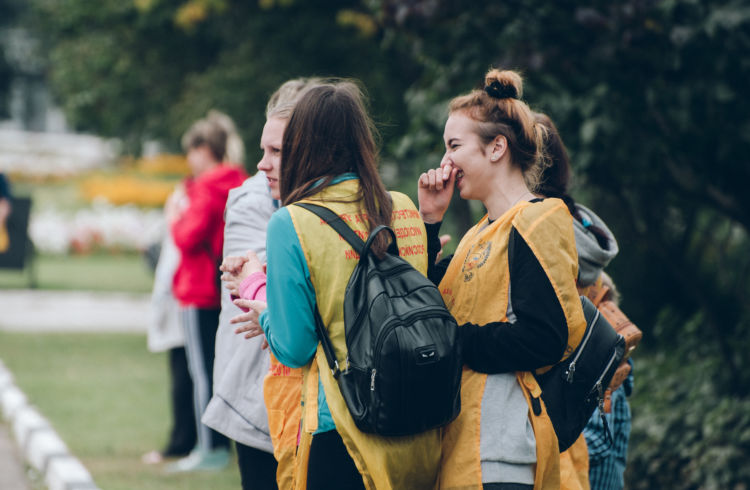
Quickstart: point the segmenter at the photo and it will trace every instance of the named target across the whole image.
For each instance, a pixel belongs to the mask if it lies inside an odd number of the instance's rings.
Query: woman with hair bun
[[[522,79],[516,72],[492,69],[486,76],[484,89],[452,99],[444,133],[446,152],[440,166],[419,176],[419,209],[428,231],[429,277],[438,283],[445,302],[459,324],[465,365],[462,380],[462,414],[444,430],[440,489],[547,489],[560,487],[559,449],[555,433],[541,397],[541,390],[532,373],[556,363],[571,353],[580,341],[586,324],[576,286],[578,266],[572,219],[565,203],[558,199],[540,199],[533,191],[540,175],[545,131],[522,98]],[[479,200],[488,213],[464,235],[453,256],[434,266],[434,260],[440,247],[437,233],[456,186],[463,199]]]

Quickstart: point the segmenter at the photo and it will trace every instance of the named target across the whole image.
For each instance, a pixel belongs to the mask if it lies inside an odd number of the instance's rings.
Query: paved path
[[[4,424],[0,422],[0,489],[7,490],[29,490],[30,486],[25,472],[25,468],[18,450],[15,444],[12,440],[8,427]]]
[[[36,331],[40,332],[69,331],[94,332],[145,332],[148,324],[149,304],[149,295],[145,294],[34,290],[0,290],[0,330],[13,331]]]

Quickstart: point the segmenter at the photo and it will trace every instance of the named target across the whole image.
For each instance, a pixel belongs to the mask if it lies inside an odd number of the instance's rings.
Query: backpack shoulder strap
[[[316,305],[314,314],[315,316],[316,330],[328,364],[332,372],[334,379],[338,380],[341,371],[337,360],[335,354],[332,342],[325,329],[322,318],[321,317],[317,305]]]
[[[354,249],[361,256],[364,246],[364,242],[336,213],[325,207],[316,204],[299,202],[294,204],[315,214],[322,219],[345,239]]]
[[[329,209],[325,207],[309,203],[295,203],[295,205],[305,209],[315,214],[322,219],[341,235],[359,254],[360,254],[365,244],[338,215]],[[314,315],[315,317],[316,330],[328,364],[332,372],[334,379],[338,379],[341,371],[337,360],[335,354],[332,342],[326,331],[325,327],[316,304]]]

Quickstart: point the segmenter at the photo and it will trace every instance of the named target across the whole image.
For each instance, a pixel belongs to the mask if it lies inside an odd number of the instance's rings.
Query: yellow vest
[[[432,430],[415,436],[392,438],[363,433],[355,425],[319,344],[314,360],[304,368],[303,397],[304,402],[302,431],[295,473],[295,488],[302,489],[306,487],[307,460],[311,435],[317,428],[317,393],[319,377],[325,393],[327,403],[338,432],[362,476],[366,489],[435,489],[440,459],[440,430]],[[347,283],[358,261],[356,253],[332,228],[311,212],[295,206],[288,208],[306,259],[321,316],[333,345],[336,357],[344,368],[347,355],[343,313],[343,302]],[[415,206],[407,196],[396,192],[392,194],[394,208],[392,225],[397,236],[400,255],[424,274],[427,268],[426,235],[423,223]],[[330,186],[306,201],[324,205],[339,215],[362,237],[367,237],[367,225],[361,214],[360,205],[355,199],[359,186],[359,180],[354,179]]]
[[[569,330],[569,338],[565,356],[569,355],[579,343],[585,329],[585,320],[575,284],[578,264],[571,217],[564,203],[557,199],[547,199],[539,203],[520,202],[489,226],[486,216],[466,234],[461,241],[440,285],[441,292],[450,310],[460,325],[468,322],[481,325],[499,321],[507,321],[507,309],[509,302],[509,268],[507,252],[511,226],[516,229],[530,248],[546,273],[563,308]],[[444,429],[440,482],[440,489],[481,489],[480,433],[481,405],[487,376],[464,367],[461,396],[462,410],[458,418]],[[529,417],[535,434],[537,457],[534,488],[539,489],[560,489],[559,449],[556,436],[543,402],[539,399],[542,409],[540,415],[535,415],[531,407],[531,398],[540,398],[541,389],[530,372],[517,372],[516,376],[529,405]]]
[[[560,454],[561,490],[590,490],[588,450],[583,432],[576,441],[565,451]]]
[[[6,227],[5,223],[0,223],[0,253],[7,251],[10,245],[9,236]]]
[[[293,487],[293,474],[301,412],[302,369],[293,369],[283,365],[276,359],[274,355],[270,354],[271,361],[269,371],[264,379],[263,386],[264,399],[267,410],[270,435],[274,451],[274,456],[278,463],[276,479],[279,489],[288,489]]]

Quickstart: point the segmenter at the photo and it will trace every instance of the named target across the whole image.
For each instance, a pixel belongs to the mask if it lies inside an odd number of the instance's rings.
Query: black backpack
[[[625,341],[587,297],[581,296],[587,326],[581,342],[570,356],[543,374],[535,376],[542,390],[542,397],[555,430],[561,452],[571,446],[579,436],[597,406],[600,410],[607,435],[611,437],[603,411],[604,394],[625,353]],[[532,399],[532,405],[537,416],[542,412],[537,399]]]
[[[388,226],[378,226],[364,243],[340,217],[327,208],[307,203],[296,203],[301,207],[315,214],[325,221],[345,239],[359,255],[359,261],[348,282],[344,300],[345,336],[348,354],[341,369],[317,309],[316,326],[327,360],[355,423],[361,431],[386,436],[403,436],[416,434],[445,425],[457,417],[460,411],[460,387],[462,366],[457,323],[447,309],[437,287],[401,257],[387,252],[381,260],[370,252],[371,244],[379,232],[388,231],[396,244],[395,232]]]

